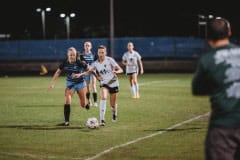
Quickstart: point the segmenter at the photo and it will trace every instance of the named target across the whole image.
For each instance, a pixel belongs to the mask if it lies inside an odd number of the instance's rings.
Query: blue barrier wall
[[[93,46],[93,51],[96,52],[97,48],[100,44],[107,46],[109,52],[109,38],[102,38],[100,39],[85,39],[63,40],[37,40],[5,41],[0,41],[0,61],[13,61],[32,60],[37,61],[39,60],[56,61],[64,59],[66,56],[66,52],[69,47],[74,47],[81,52],[83,49],[83,43],[88,40],[92,42]],[[127,43],[131,40],[134,44],[136,50],[140,53],[143,58],[155,59],[162,58],[193,58],[197,56],[203,52],[205,48],[205,42],[203,39],[189,38],[180,38],[162,37],[156,38],[133,38],[130,37],[126,38],[115,38],[114,43],[114,58],[121,59],[123,53],[127,51]]]

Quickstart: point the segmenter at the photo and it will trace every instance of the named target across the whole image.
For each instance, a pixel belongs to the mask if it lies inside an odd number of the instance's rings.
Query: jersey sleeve
[[[192,81],[192,94],[195,95],[208,95],[209,93],[209,88],[211,88],[211,86],[206,82],[208,82],[207,78],[206,74],[207,76],[207,71],[206,71],[202,61],[202,59],[200,59],[197,65],[197,68],[193,76]]]
[[[126,53],[124,53],[122,57],[122,60],[126,61]]]
[[[113,58],[109,57],[110,63],[113,67],[118,66],[118,64]]]
[[[140,60],[141,60],[142,57],[141,56],[138,52],[135,52],[137,56],[137,59]]]

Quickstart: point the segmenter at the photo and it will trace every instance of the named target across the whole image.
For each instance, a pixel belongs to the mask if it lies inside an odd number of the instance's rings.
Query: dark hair
[[[225,18],[217,17],[215,18],[210,19],[207,23],[207,39],[212,40],[218,40],[226,38],[229,38],[230,34],[229,33],[231,29],[230,24]]]
[[[106,46],[102,45],[98,46],[98,49],[106,49]]]

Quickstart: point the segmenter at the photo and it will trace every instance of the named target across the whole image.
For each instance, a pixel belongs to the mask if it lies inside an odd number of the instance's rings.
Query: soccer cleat
[[[117,116],[118,115],[114,114],[112,116],[112,122],[116,122],[117,120]]]
[[[139,99],[140,97],[139,93],[138,95],[137,93],[136,99]]]
[[[132,96],[133,99],[136,99],[136,96]]]
[[[63,123],[57,124],[57,126],[69,126],[69,122],[65,122]]]
[[[88,104],[85,106],[86,110],[89,110],[90,109],[90,105]]]
[[[105,126],[105,122],[106,121],[102,120],[101,119],[100,126]]]
[[[94,102],[94,107],[98,107],[98,106],[97,102]]]

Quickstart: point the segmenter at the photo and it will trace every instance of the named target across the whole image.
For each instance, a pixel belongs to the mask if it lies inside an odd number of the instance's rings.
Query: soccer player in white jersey
[[[100,96],[101,96],[99,108],[100,112],[100,124],[101,126],[105,126],[105,117],[106,107],[107,97],[109,93],[110,95],[110,104],[112,108],[112,120],[114,123],[117,119],[117,94],[119,91],[119,83],[117,75],[123,72],[123,70],[113,58],[106,56],[107,54],[107,50],[105,46],[101,44],[98,48],[98,60],[97,60],[91,65],[91,69],[94,73],[94,74],[99,81],[100,83]]]
[[[128,51],[123,54],[122,59],[122,64],[126,66],[126,73],[128,76],[130,84],[130,88],[132,93],[132,98],[140,98],[139,91],[139,87],[137,78],[139,71],[139,67],[140,69],[140,74],[143,74],[144,70],[143,71],[143,66],[140,54],[136,51],[134,49],[134,44],[132,42],[128,42],[127,47]]]

